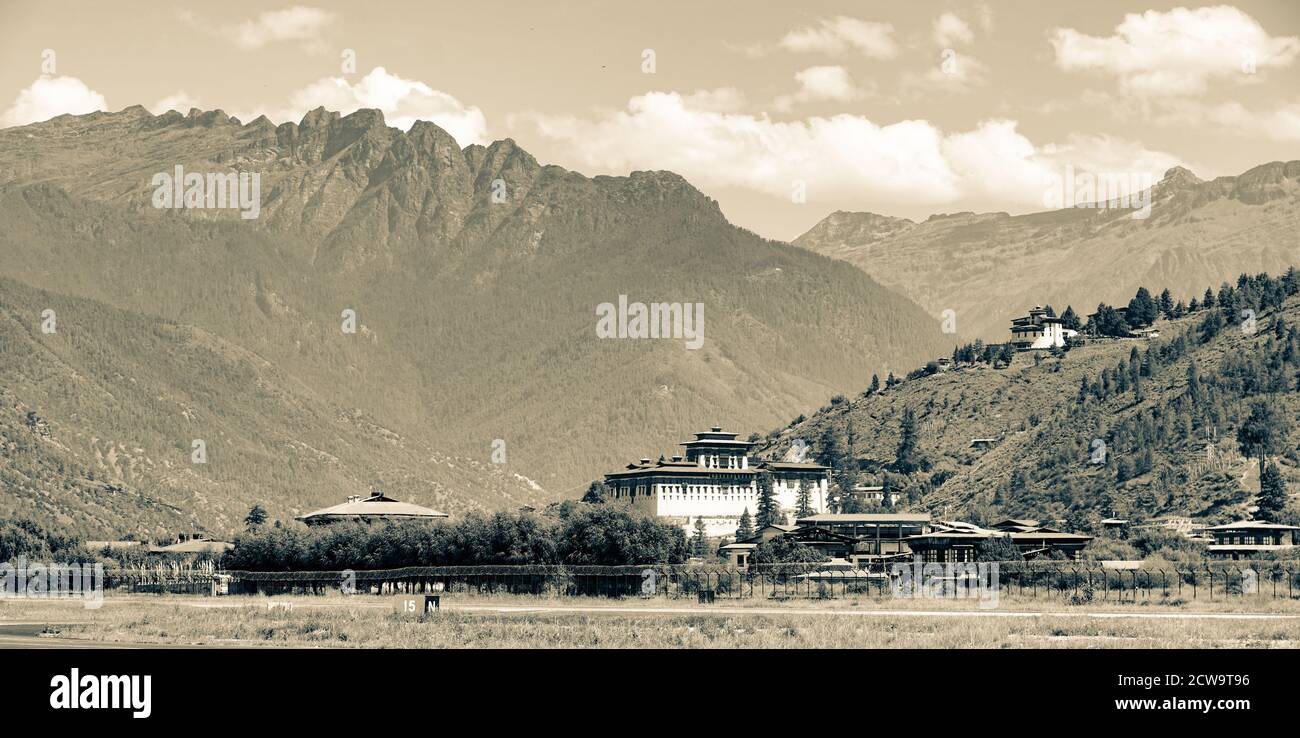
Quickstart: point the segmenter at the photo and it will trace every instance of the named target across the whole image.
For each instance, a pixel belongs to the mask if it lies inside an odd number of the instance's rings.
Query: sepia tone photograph
[[[996,681],[1063,669],[1047,650],[1078,652],[1079,705],[1114,714],[1185,716],[1284,708],[1260,690],[1285,683],[1300,636],[1300,8],[1294,0],[874,1],[419,0],[179,3],[0,0],[0,646],[16,660],[2,680],[51,716],[196,717],[201,709],[176,682],[198,665],[261,690],[282,669],[466,674],[462,653],[492,651],[501,671],[564,650],[596,678],[598,652],[718,670],[754,651],[777,661],[853,649],[858,666],[834,680],[873,692],[862,663],[964,683],[977,668]]]

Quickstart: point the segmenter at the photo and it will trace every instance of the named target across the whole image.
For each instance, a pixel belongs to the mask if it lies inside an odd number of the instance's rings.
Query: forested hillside
[[[1174,513],[1218,522],[1248,515],[1291,519],[1297,515],[1288,495],[1300,490],[1300,457],[1296,419],[1300,416],[1300,299],[1295,269],[1280,278],[1242,275],[1236,282],[1180,299],[1170,311],[1155,307],[1156,339],[1094,337],[1068,350],[1016,354],[1009,368],[965,357],[949,370],[920,370],[890,386],[837,400],[810,417],[767,435],[764,453],[781,454],[802,437],[818,458],[834,467],[837,485],[846,489],[857,483],[883,483],[902,494],[899,506],[929,510],[940,516],[988,521],[1005,516],[1068,520],[1075,528],[1094,529],[1102,517],[1141,519]],[[1261,510],[1259,457],[1266,459],[1265,492]]]
[[[449,456],[418,438],[406,438],[328,393],[317,393],[258,356],[202,330],[112,308],[89,300],[56,296],[0,278],[0,486],[0,517],[24,516],[93,538],[130,533],[148,539],[199,529],[222,535],[240,529],[245,512],[258,503],[280,520],[376,487],[403,499],[457,514],[478,507],[456,492],[473,486],[483,507],[515,508],[533,497],[529,484],[485,462]],[[195,440],[204,443],[202,461],[195,460]]]

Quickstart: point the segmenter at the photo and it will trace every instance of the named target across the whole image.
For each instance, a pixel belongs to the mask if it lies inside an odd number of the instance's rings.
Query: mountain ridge
[[[1034,304],[1054,304],[1059,311],[1071,303],[1080,314],[1090,312],[1099,301],[1113,303],[1130,296],[1139,286],[1166,288],[1188,300],[1207,285],[1234,278],[1241,272],[1279,271],[1300,260],[1300,160],[1259,164],[1238,175],[1202,180],[1182,167],[1171,168],[1151,189],[1151,214],[1146,219],[1134,219],[1130,209],[1077,207],[1012,216],[1005,213],[937,214],[920,223],[871,213],[835,212],[792,242],[801,247],[854,264],[888,287],[899,290],[933,314],[954,310],[961,333],[991,341],[1004,341],[1009,320]]]
[[[297,124],[240,123],[219,110],[152,116],[138,108],[116,113],[71,116],[0,132],[0,275],[33,300],[82,299],[165,323],[187,326],[270,363],[308,407],[344,406],[444,459],[474,460],[486,481],[432,466],[430,488],[405,487],[408,497],[446,488],[445,508],[490,509],[576,496],[586,482],[690,428],[720,424],[757,430],[863,385],[873,372],[897,371],[950,351],[953,340],[932,316],[849,265],[731,226],[713,200],[670,171],[591,177],[540,163],[510,140],[462,148],[434,124],[415,124],[408,133],[386,126],[377,111],[312,111]],[[633,301],[705,304],[705,345],[696,352],[677,340],[598,340],[596,307],[625,294]],[[186,172],[260,172],[259,217],[242,220],[236,210],[158,209],[151,204],[151,178],[178,166]],[[338,454],[342,475],[278,479],[284,499],[263,501],[273,515],[289,515],[293,506],[334,503],[374,474],[369,460]],[[153,387],[160,394],[188,391],[189,375],[162,350]],[[230,525],[237,493],[220,492],[228,500],[187,509],[216,525]],[[319,408],[294,442],[321,448],[329,413]],[[39,393],[16,397],[60,427],[77,427],[77,419],[52,412]],[[155,458],[182,441],[159,434],[138,445]],[[161,351],[148,342],[126,341],[120,361],[139,362],[133,351]],[[525,492],[504,494],[497,473],[522,482]],[[209,412],[209,418],[240,408],[230,399]],[[271,440],[255,440],[249,454],[262,454]],[[15,311],[39,315],[39,304],[19,304]],[[260,426],[262,439],[279,438],[279,429]],[[504,443],[504,462],[492,461],[497,440]],[[356,333],[340,330],[350,309]]]

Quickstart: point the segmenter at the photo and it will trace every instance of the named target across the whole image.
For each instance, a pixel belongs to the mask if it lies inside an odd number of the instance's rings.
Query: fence
[[[211,561],[195,564],[172,563],[104,570],[104,590],[156,593],[212,595],[219,593],[220,586],[225,579]]]
[[[106,581],[131,591],[209,594],[321,594],[340,591],[362,594],[401,594],[440,591],[485,594],[516,594],[544,596],[637,597],[700,597],[704,599],[892,597],[901,575],[917,574],[913,581],[926,587],[930,596],[957,595],[961,578],[983,576],[980,586],[992,586],[993,570],[975,571],[975,565],[956,565],[957,577],[909,561],[904,573],[893,567],[828,570],[817,564],[774,564],[739,570],[721,565],[669,566],[459,566],[347,571],[269,572],[162,569],[108,572]],[[1008,562],[999,564],[995,574],[1000,594],[1033,597],[1059,597],[1076,602],[1097,600],[1119,602],[1254,597],[1291,600],[1300,597],[1300,566],[1289,562],[1215,563],[1121,570],[1103,568],[1099,562]]]

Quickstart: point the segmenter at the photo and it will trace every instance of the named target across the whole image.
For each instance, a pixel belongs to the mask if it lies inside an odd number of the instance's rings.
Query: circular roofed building
[[[370,497],[350,496],[345,503],[311,512],[295,518],[310,526],[340,522],[363,522],[405,520],[432,520],[449,518],[447,514],[410,503],[402,502],[386,496],[379,492],[374,492]]]

